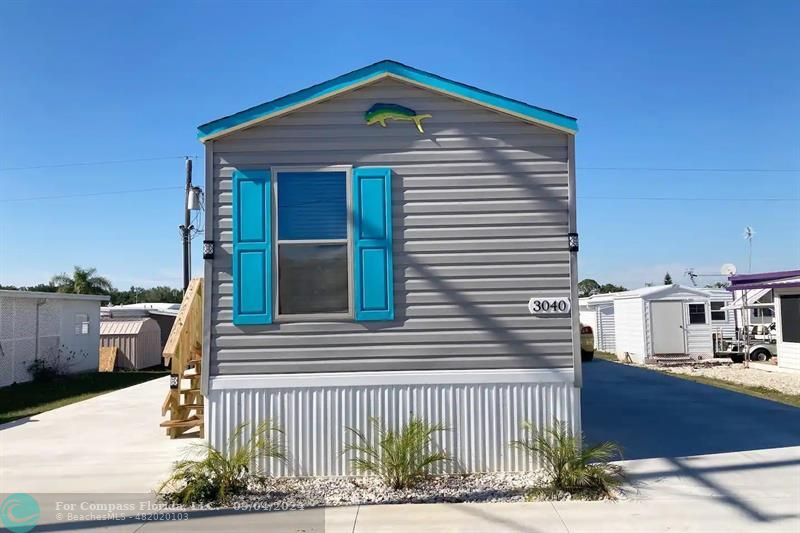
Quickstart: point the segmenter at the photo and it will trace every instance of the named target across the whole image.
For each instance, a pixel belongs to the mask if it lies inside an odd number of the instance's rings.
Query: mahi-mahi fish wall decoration
[[[432,114],[418,114],[412,109],[397,104],[375,103],[365,114],[367,125],[379,124],[383,127],[386,127],[386,120],[409,121],[414,123],[420,133],[424,133],[422,125],[422,120],[432,118]]]

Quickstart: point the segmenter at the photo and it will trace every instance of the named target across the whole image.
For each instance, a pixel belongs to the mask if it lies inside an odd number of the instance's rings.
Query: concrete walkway
[[[18,492],[37,493],[143,493],[153,490],[168,474],[174,461],[181,455],[180,451],[198,439],[169,439],[160,426],[162,401],[169,388],[168,377],[163,377],[0,426],[0,493]]]

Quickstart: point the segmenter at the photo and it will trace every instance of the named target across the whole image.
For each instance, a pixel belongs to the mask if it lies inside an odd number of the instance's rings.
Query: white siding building
[[[60,366],[67,372],[97,371],[99,359],[99,339],[100,303],[108,300],[108,296],[82,295],[24,291],[0,290],[0,387],[32,380],[27,368],[38,358]]]
[[[795,370],[800,370],[800,270],[738,275],[730,276],[731,290],[740,293],[747,290],[747,299],[748,305],[752,305],[752,300],[763,301],[767,298],[764,290],[772,293],[774,300],[778,362],[779,367]]]
[[[608,294],[600,294],[585,298],[580,299],[580,316],[581,324],[591,327],[594,333],[595,345],[596,349],[602,351],[610,353],[616,353],[616,337],[614,307],[614,301],[618,293],[610,293]]]
[[[709,295],[702,290],[675,285],[666,285],[644,288],[617,294],[614,299],[615,342],[617,357],[624,358],[626,352],[634,362],[643,363],[647,359],[657,355],[676,355],[685,354],[697,359],[713,358],[714,353]]]

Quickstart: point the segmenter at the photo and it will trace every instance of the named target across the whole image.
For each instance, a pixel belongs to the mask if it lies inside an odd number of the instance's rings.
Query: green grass
[[[0,424],[40,413],[119,389],[145,382],[166,375],[167,371],[123,371],[125,372],[101,373],[97,372],[69,375],[50,382],[27,382],[0,388]]]
[[[596,350],[594,353],[594,357],[598,359],[600,359],[608,361],[618,362],[618,359],[616,355],[611,353]]]
[[[656,371],[669,376],[699,383],[724,389],[748,395],[781,403],[795,407],[800,407],[800,395],[794,395],[771,389],[765,387],[757,386],[744,385],[723,380],[704,376],[696,376],[676,373],[637,365],[648,370]],[[617,363],[621,363],[614,354],[596,351],[595,358]]]

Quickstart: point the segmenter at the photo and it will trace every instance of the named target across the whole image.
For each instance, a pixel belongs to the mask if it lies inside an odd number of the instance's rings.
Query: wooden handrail
[[[203,334],[203,278],[196,278],[191,280],[184,295],[180,309],[172,328],[163,352],[164,364],[169,367],[173,378],[177,380],[177,387],[170,388],[162,405],[162,416],[169,412],[169,420],[161,423],[170,437],[175,438],[192,427],[199,427],[199,436],[203,436],[203,399],[198,390],[200,377]]]
[[[194,278],[190,282],[184,295],[181,306],[163,351],[164,364],[174,369],[176,365],[170,365],[172,359],[177,357],[180,363],[184,363],[191,359],[190,355],[196,344],[202,345],[202,320],[203,316],[202,289],[202,278]]]

